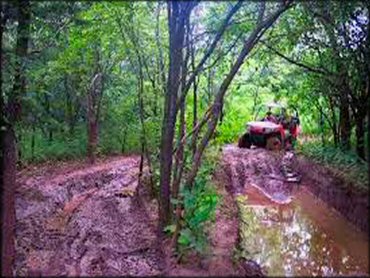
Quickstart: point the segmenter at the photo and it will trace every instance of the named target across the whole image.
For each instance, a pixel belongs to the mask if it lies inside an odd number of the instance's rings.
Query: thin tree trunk
[[[103,91],[103,76],[101,72],[96,73],[92,81],[88,94],[88,109],[87,113],[88,129],[88,136],[87,153],[88,159],[91,164],[95,163],[96,158],[96,154],[98,142],[98,129],[100,105]]]
[[[15,256],[15,249],[14,245],[16,216],[15,215],[15,197],[16,175],[16,142],[15,133],[12,126],[8,126],[4,134],[2,145],[3,145],[3,159],[2,163],[3,171],[3,179],[2,184],[3,188],[2,193],[2,243],[2,276],[4,277],[13,276],[13,271],[12,269]]]
[[[75,119],[73,106],[74,104],[72,98],[72,93],[70,92],[71,86],[69,86],[69,76],[66,74],[64,78],[64,86],[66,97],[66,112],[67,121],[69,129],[69,135],[73,137],[75,125]]]
[[[198,121],[197,109],[198,105],[197,94],[197,83],[195,80],[194,84],[193,97],[193,128],[194,130],[197,125]],[[197,148],[196,142],[197,134],[195,131],[192,136],[192,141],[191,139],[192,144],[191,149],[192,147],[192,155],[194,156],[196,152],[196,146]]]
[[[48,138],[49,143],[51,143],[53,140],[53,130],[51,129],[49,129],[49,133]]]
[[[33,124],[32,128],[31,143],[31,159],[33,162],[34,158],[35,144],[35,128]]]
[[[212,116],[205,134],[198,146],[197,151],[194,157],[192,166],[185,182],[185,185],[192,186],[198,171],[201,161],[203,153],[209,141],[213,135],[218,122],[221,111],[223,98],[234,77],[243,63],[246,57],[254,47],[258,41],[268,28],[272,26],[272,25],[282,13],[290,7],[289,4],[286,6],[282,6],[274,13],[264,20],[263,17],[266,3],[262,2],[257,25],[245,42],[243,47],[237,59],[231,68],[228,74],[221,84],[214,101],[211,112]]]
[[[127,135],[127,131],[128,130],[124,129],[122,138],[121,143],[121,153],[123,154],[125,153],[126,137]]]
[[[164,63],[162,46],[161,41],[160,28],[159,24],[160,22],[159,17],[160,19],[160,14],[161,2],[158,2],[156,20],[156,34],[155,32],[156,43],[158,50],[158,56],[159,64],[158,62],[159,67],[158,70],[161,81],[163,93],[166,89],[166,83],[165,68]]]
[[[153,177],[152,164],[149,149],[147,145],[146,134],[145,121],[144,100],[143,96],[144,92],[144,75],[143,68],[146,68],[146,73],[148,78],[151,82],[154,93],[156,93],[155,77],[151,78],[148,65],[145,61],[145,58],[140,51],[140,46],[138,42],[139,39],[136,35],[134,31],[129,32],[129,36],[133,45],[133,49],[136,55],[137,60],[137,64],[135,64],[129,54],[128,58],[133,68],[138,68],[137,72],[138,78],[138,95],[139,111],[139,115],[141,126],[141,157],[139,171],[139,182],[141,182],[141,178],[143,174],[143,169],[144,161],[145,157],[147,162],[148,167],[150,183],[150,194],[153,198],[154,194],[154,182]],[[117,22],[120,28],[121,33],[123,38],[126,38],[125,34],[124,29],[121,23],[117,17]],[[154,115],[156,112],[156,107],[154,110]],[[155,105],[157,105],[157,101],[155,101]]]
[[[351,126],[350,121],[349,106],[349,102],[347,92],[343,92],[341,93],[340,102],[340,131],[341,147],[345,150],[349,150],[350,148],[350,142]]]
[[[98,141],[98,128],[97,123],[93,118],[89,117],[88,118],[88,138],[87,153],[89,161],[91,164],[95,163],[96,157],[96,152]]]
[[[165,99],[164,115],[163,119],[160,154],[160,198],[159,221],[159,232],[161,233],[166,225],[169,224],[171,218],[170,203],[170,191],[172,164],[172,156],[176,117],[176,101],[179,90],[181,73],[181,67],[183,63],[183,56],[182,52],[184,43],[185,31],[185,26],[186,20],[190,13],[183,12],[181,8],[188,4],[177,2],[168,2],[168,15],[170,52],[169,55],[169,70],[167,82],[167,87]]]
[[[29,29],[31,13],[31,9],[29,1],[18,1],[18,15],[17,38],[15,53],[16,57],[13,89],[11,93],[8,97],[8,101],[6,109],[2,109],[2,114],[5,110],[7,121],[6,125],[2,126],[5,130],[2,135],[2,150],[3,152],[1,164],[2,168],[2,196],[1,225],[2,237],[1,272],[2,276],[13,276],[13,264],[15,256],[15,248],[14,244],[15,230],[15,204],[16,170],[16,139],[14,130],[14,126],[20,115],[21,101],[22,96],[25,92],[26,87],[25,64],[25,59],[27,56],[27,51],[29,35]],[[1,101],[3,106],[3,101]]]
[[[368,20],[367,29],[368,30],[367,37],[367,43],[366,54],[365,58],[367,62],[367,76],[366,83],[367,101],[366,100],[367,108],[367,137],[367,151],[368,171],[368,186],[370,189],[370,96],[369,98],[370,90],[370,35],[369,37],[370,31],[370,20]],[[370,10],[370,4],[368,1],[367,3],[367,7],[368,13]]]
[[[332,124],[331,127],[334,138],[334,143],[335,147],[337,147],[339,142],[339,136],[338,132],[337,117],[336,115],[334,101],[332,97],[329,97],[329,106],[331,113],[331,120]]]
[[[368,101],[367,118],[367,129],[368,127],[367,134],[367,143],[368,141],[367,148],[367,152],[368,170],[368,185],[370,189],[370,100]],[[368,85],[369,87],[369,82]]]
[[[360,116],[355,119],[356,129],[356,152],[357,154],[360,158],[365,160],[365,128],[364,121],[366,117],[366,115],[363,116],[363,117]]]
[[[141,126],[141,156],[139,173],[139,177],[140,179],[142,177],[143,171],[144,158],[146,158],[149,172],[150,194],[152,197],[154,194],[154,184],[152,170],[152,165],[146,138],[147,138],[146,133],[145,121],[144,114],[145,116],[144,105],[143,93],[144,89],[144,76],[142,70],[141,56],[140,56],[138,52],[139,75],[139,87],[138,96],[139,110],[139,114]],[[142,181],[139,179],[139,183],[140,182]]]
[[[178,197],[179,189],[181,182],[183,170],[184,162],[184,144],[181,143],[181,139],[185,136],[185,132],[186,124],[185,117],[186,97],[185,97],[179,107],[180,111],[180,118],[178,136],[178,147],[175,153],[175,157],[174,174],[172,186],[172,197],[176,200]],[[190,39],[190,32],[191,34],[190,26],[189,17],[186,21],[186,36],[185,45],[186,45],[185,49],[186,53],[182,68],[181,75],[181,82],[180,91],[185,86],[186,78],[188,70],[188,63],[191,56],[190,43],[189,45]]]
[[[18,146],[17,151],[18,155],[17,156],[17,162],[18,166],[22,167],[22,152],[21,145],[22,139],[22,135],[21,130],[18,135],[17,137],[16,135],[16,145]]]
[[[197,126],[198,118],[198,102],[197,89],[198,83],[197,78],[194,79],[193,88],[193,129]],[[190,49],[191,53],[190,58],[191,56],[191,64],[192,70],[194,73],[195,69],[195,50],[193,37],[193,33],[192,32],[191,40],[191,44]],[[196,150],[196,139],[197,135],[193,132],[192,139],[192,145],[191,143],[192,154],[194,157]]]

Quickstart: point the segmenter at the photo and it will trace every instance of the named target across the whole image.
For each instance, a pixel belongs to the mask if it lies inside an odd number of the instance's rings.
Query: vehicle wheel
[[[282,146],[281,140],[280,140],[278,136],[270,136],[266,141],[266,149],[271,150],[281,150]]]
[[[238,143],[238,147],[241,148],[250,148],[251,146],[251,141],[249,133],[246,133],[244,134],[239,138]]]

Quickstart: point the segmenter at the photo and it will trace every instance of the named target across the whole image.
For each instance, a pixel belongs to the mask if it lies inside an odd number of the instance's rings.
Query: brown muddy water
[[[352,275],[369,276],[368,236],[356,228],[323,202],[318,199],[303,187],[297,186],[293,191],[291,202],[287,204],[277,204],[271,201],[255,187],[247,185],[244,193],[236,196],[240,214],[240,229],[242,256],[248,259],[252,259],[257,262],[268,276],[325,276]]]

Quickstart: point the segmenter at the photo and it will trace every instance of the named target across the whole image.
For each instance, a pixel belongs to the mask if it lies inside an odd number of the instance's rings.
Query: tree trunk
[[[31,159],[33,162],[34,158],[35,144],[35,128],[33,124],[32,128],[31,143]]]
[[[350,143],[351,127],[349,109],[349,103],[348,96],[347,92],[343,92],[341,93],[340,102],[340,135],[341,145],[342,149],[347,150],[351,149],[350,148]]]
[[[127,133],[126,128],[123,132],[122,138],[121,141],[121,153],[124,154],[125,152],[126,139]]]
[[[2,144],[3,148],[3,159],[2,163],[3,173],[2,207],[2,241],[2,276],[13,276],[13,271],[12,269],[15,256],[15,249],[14,244],[16,219],[15,214],[15,197],[16,175],[16,142],[15,133],[12,126],[8,126],[6,131],[4,132]]]
[[[362,117],[361,116],[356,118],[355,120],[356,128],[356,152],[357,154],[360,158],[365,160],[365,129],[364,122],[366,115]]]
[[[368,130],[367,131],[367,143],[368,141],[367,148],[367,152],[368,170],[368,185],[370,189],[370,104],[370,100],[368,101],[367,118],[367,126]]]
[[[193,88],[193,128],[194,130],[197,125],[198,121],[198,99],[197,92],[198,82],[197,78],[194,79]],[[192,35],[191,40],[191,45],[190,49],[191,53],[191,64],[192,70],[194,73],[195,69],[195,52],[193,40],[194,38]],[[196,133],[193,133],[192,139],[192,143],[191,147],[192,151],[192,155],[194,156],[196,151]]]
[[[69,135],[72,136],[73,136],[75,127],[75,120],[74,109],[73,107],[74,105],[72,97],[72,93],[70,91],[71,87],[69,84],[69,76],[66,74],[64,78],[64,86],[66,98],[66,120],[68,124],[69,130]]]
[[[334,143],[335,147],[337,147],[339,143],[339,138],[337,122],[337,118],[335,110],[334,100],[332,96],[331,98],[330,95],[328,99],[329,101],[329,106],[331,114],[331,124],[332,122],[331,128],[333,135],[334,139]]]
[[[53,131],[50,127],[48,134],[49,134],[48,137],[48,142],[51,143],[52,143],[53,139]]]
[[[102,73],[96,73],[92,81],[88,95],[88,109],[87,113],[88,127],[88,136],[87,153],[88,159],[91,164],[95,163],[97,147],[98,143],[98,130],[99,116],[100,106],[103,90],[103,78]]]
[[[20,131],[18,136],[16,136],[16,145],[19,146],[17,150],[17,162],[18,166],[22,167],[22,148],[21,150],[22,135]]]
[[[98,125],[96,120],[90,116],[88,118],[88,138],[87,153],[89,161],[91,164],[95,163],[96,157],[96,152],[98,141]]]
[[[31,15],[31,9],[29,1],[18,1],[18,15],[17,38],[15,53],[16,59],[14,70],[14,80],[12,92],[8,97],[8,101],[5,109],[1,108],[2,116],[7,118],[7,123],[2,123],[2,128],[6,128],[4,132],[2,129],[2,152],[3,152],[1,164],[2,172],[2,193],[1,200],[2,204],[1,215],[2,247],[1,262],[2,268],[1,272],[2,276],[13,276],[13,263],[15,256],[14,238],[15,236],[15,208],[14,204],[15,200],[16,172],[16,139],[14,129],[15,123],[20,116],[21,100],[22,96],[25,92],[26,87],[25,70],[25,59],[27,56],[27,51],[29,35],[29,23]],[[1,95],[1,104],[4,106],[3,99]],[[3,25],[3,17],[1,22]],[[3,28],[1,34],[3,36]]]
[[[158,50],[158,70],[160,82],[157,83],[162,85],[161,86],[161,90],[162,89],[164,93],[166,89],[166,78],[164,61],[161,41],[162,39],[160,33],[160,25],[159,27],[160,20],[160,16],[161,2],[158,2],[157,6],[156,23],[156,33],[155,31],[156,46]]]
[[[246,40],[240,53],[239,54],[237,60],[233,64],[229,72],[223,81],[216,95],[213,103],[211,112],[212,116],[208,125],[208,129],[200,142],[194,157],[191,169],[186,179],[185,184],[189,186],[193,185],[196,176],[200,165],[203,153],[216,128],[220,115],[222,107],[222,103],[226,92],[239,69],[247,56],[257,43],[261,37],[273,24],[282,13],[290,7],[289,4],[286,6],[280,6],[278,10],[263,20],[265,8],[265,3],[262,1],[257,24],[255,28]]]
[[[160,206],[159,213],[159,225],[160,233],[162,233],[164,227],[169,223],[171,218],[170,203],[170,191],[172,164],[172,156],[176,117],[176,102],[179,89],[181,73],[181,67],[183,64],[183,54],[182,52],[184,43],[186,18],[191,14],[183,11],[183,9],[188,3],[173,2],[168,2],[169,45],[169,68],[166,93],[165,98],[164,114],[162,128],[160,155],[160,197],[159,201]]]
[[[144,89],[144,75],[142,69],[142,63],[141,56],[139,52],[137,52],[137,57],[139,66],[139,70],[138,87],[139,87],[138,94],[139,111],[139,115],[141,126],[141,154],[139,174],[139,183],[141,183],[141,179],[143,172],[144,159],[146,158],[148,167],[149,175],[149,187],[150,195],[153,196],[154,194],[154,184],[152,170],[152,165],[150,156],[147,144],[146,135],[145,118],[144,101],[143,97]]]

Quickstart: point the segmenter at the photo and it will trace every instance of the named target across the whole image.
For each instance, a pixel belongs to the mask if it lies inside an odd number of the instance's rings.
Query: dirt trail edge
[[[17,255],[15,265],[15,275],[77,276],[106,275],[104,276],[123,275],[160,275],[163,267],[163,263],[156,244],[155,221],[146,211],[138,194],[137,182],[138,170],[138,158],[133,156],[117,158],[110,162],[104,162],[73,171],[69,168],[64,174],[62,169],[49,176],[41,171],[39,176],[25,176],[19,179],[18,190],[16,198],[16,213],[17,217],[16,234],[16,245]],[[148,202],[147,207],[152,205]]]

